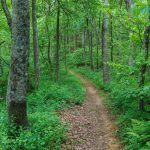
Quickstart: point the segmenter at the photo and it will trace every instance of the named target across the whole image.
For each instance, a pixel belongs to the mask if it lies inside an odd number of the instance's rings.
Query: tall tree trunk
[[[33,41],[34,57],[34,66],[35,82],[35,86],[36,88],[39,86],[40,70],[39,61],[39,57],[38,42],[38,32],[37,23],[36,8],[36,0],[32,0],[32,20],[33,36]]]
[[[109,73],[108,58],[108,41],[107,37],[108,33],[108,16],[105,12],[103,15],[103,19],[102,32],[102,55],[103,71],[103,79],[104,83],[109,83]],[[104,4],[107,5],[108,5],[108,0],[104,0]]]
[[[56,69],[55,67],[56,71],[55,70],[56,73],[56,81],[60,80],[59,79],[59,64],[60,66],[59,61],[59,56],[60,42],[60,0],[57,0],[57,19],[56,34],[56,51],[55,55]]]
[[[48,42],[47,49],[47,58],[49,66],[50,74],[50,78],[53,79],[53,70],[51,58],[51,42],[50,33],[47,21],[46,22],[46,29]]]
[[[14,123],[18,126],[26,127],[28,125],[27,112],[27,108],[26,95],[27,87],[28,69],[29,41],[29,24],[30,26],[29,19],[29,1],[27,0],[13,0],[12,7],[12,53],[11,62],[10,73],[8,81],[7,98],[8,116],[9,124],[10,126],[13,122]]]
[[[67,71],[67,50],[66,46],[67,44],[67,40],[66,29],[65,27],[64,34],[64,62],[66,73]]]
[[[67,16],[67,34],[66,32],[67,36],[67,46],[69,43],[69,18]]]
[[[96,60],[97,64],[96,62],[97,66],[96,64],[97,68],[96,66],[98,72],[99,68],[99,49],[101,46],[101,40],[100,42],[101,36],[98,36],[96,32],[97,38],[97,62]],[[100,11],[99,15],[98,28],[98,32],[99,30],[98,34],[102,35],[100,34],[101,30],[101,13]]]
[[[87,41],[89,49],[89,57],[88,57],[90,61],[89,63],[88,61],[88,65],[90,62],[90,68],[91,66],[91,58],[90,60],[91,56],[90,57],[91,53],[90,50],[91,52],[91,41],[90,37],[89,24],[89,19],[87,17],[86,22],[87,27],[86,25],[87,29]]]
[[[0,78],[3,74],[3,68],[2,59],[0,57]]]
[[[145,75],[147,68],[147,64],[149,52],[148,53],[149,49],[149,42],[150,30],[150,26],[148,26],[145,28],[144,35],[143,46],[144,52],[143,50],[144,58],[145,62],[143,63],[140,69],[140,78],[139,87],[143,88],[145,84]],[[144,110],[144,99],[142,95],[142,99],[141,97],[139,104],[139,108],[140,110]],[[149,14],[149,22],[150,20],[150,12]]]
[[[130,50],[131,48],[131,51],[128,62],[129,66],[133,66],[134,64],[134,54],[135,56],[134,47],[133,48],[134,44],[133,42],[130,42],[129,47]],[[127,9],[129,19],[130,19],[129,21],[131,22],[129,23],[133,23],[130,21],[131,19],[131,15],[130,10],[131,10],[132,2],[134,0],[124,0],[126,5],[126,11]],[[131,33],[132,32],[129,32],[129,38]]]
[[[48,12],[46,14],[45,24],[46,26],[47,40],[48,40],[47,49],[47,58],[49,66],[50,75],[51,81],[53,78],[53,69],[51,57],[51,39],[49,25],[48,20],[50,13],[50,6],[51,8],[50,3],[49,1],[48,6]]]
[[[85,68],[87,66],[86,61],[86,31],[84,27],[82,34],[82,45],[84,52],[83,57],[84,55],[84,62]]]
[[[127,11],[129,12],[131,7],[132,0],[124,0],[125,2]]]
[[[76,44],[78,44],[77,40],[77,36],[78,36],[75,32],[74,37],[74,49],[75,51],[78,47],[78,45]]]
[[[113,18],[111,14],[110,18],[111,16],[110,23],[110,35],[111,41],[110,39],[111,43],[111,47],[110,45],[111,53],[111,62],[113,62],[113,48],[114,50],[113,43]]]
[[[94,69],[93,64],[93,35],[91,30],[89,37],[90,38],[89,42],[90,56],[90,65],[92,71]]]
[[[145,75],[147,68],[147,63],[146,61],[148,60],[149,50],[149,43],[150,29],[150,25],[148,25],[145,29],[144,33],[143,48],[144,49],[143,53],[145,62],[143,63],[140,69],[140,78],[139,87],[142,88],[144,87],[145,83]],[[139,102],[139,109],[143,111],[144,109],[144,104],[145,106],[144,101],[143,95]],[[150,1],[146,1],[148,2],[148,9],[150,6]],[[149,13],[148,19],[150,22],[150,11]]]
[[[99,68],[99,39],[100,38],[96,37],[96,69],[98,72]],[[96,35],[97,37],[97,34]]]

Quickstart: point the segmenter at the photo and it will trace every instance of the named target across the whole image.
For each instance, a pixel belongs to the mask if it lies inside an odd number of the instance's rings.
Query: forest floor
[[[68,132],[67,135],[67,139],[63,145],[62,144],[61,150],[122,150],[121,146],[118,141],[119,141],[115,135],[116,129],[117,129],[113,122],[107,109],[103,104],[102,102],[104,98],[105,97],[99,96],[99,92],[93,84],[82,76],[75,73],[71,71],[69,72],[77,76],[82,82],[85,87],[86,91],[86,99],[82,106],[76,106],[68,109],[62,112],[61,115],[62,122],[70,127]]]

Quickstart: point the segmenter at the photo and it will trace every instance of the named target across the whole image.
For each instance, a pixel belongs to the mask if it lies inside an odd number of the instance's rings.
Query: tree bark
[[[27,0],[13,0],[12,7],[12,53],[11,60],[10,73],[8,81],[7,97],[8,117],[9,125],[13,125],[11,124],[14,123],[18,126],[26,127],[28,125],[27,112],[26,92],[27,90],[28,69],[29,41],[29,24],[30,26],[29,19],[29,1]]]
[[[78,38],[78,36],[76,32],[74,35],[74,50],[77,50],[78,46],[77,36]]]
[[[131,51],[128,62],[129,66],[133,66],[135,61],[134,58],[135,53],[134,50],[135,52],[134,48],[134,44],[132,41],[129,46],[130,49],[131,47]],[[131,19],[132,17],[130,11],[132,4],[132,0],[125,0],[126,7],[126,11],[127,9],[129,19],[130,19],[129,21],[132,25]],[[130,38],[130,34],[131,34],[129,31],[129,36]]]
[[[146,61],[148,60],[148,56],[149,44],[149,40],[150,30],[150,26],[146,27],[144,34],[143,49],[144,47],[144,61],[145,61],[142,65],[140,69],[140,80],[139,85],[142,89],[144,87],[145,83],[145,75],[147,68],[147,62]],[[139,104],[139,109],[143,111],[144,109],[144,104],[145,106],[144,102],[144,98],[141,98]]]
[[[66,73],[67,71],[67,45],[66,47],[67,43],[67,37],[66,33],[67,33],[66,27],[65,26],[64,33],[64,62]]]
[[[3,74],[3,68],[2,59],[0,57],[0,78]]]
[[[32,0],[32,20],[33,36],[33,41],[34,57],[34,66],[35,82],[35,86],[37,89],[39,85],[40,71],[39,60],[39,56],[38,41],[38,33],[37,22],[36,7],[36,0]]]
[[[113,58],[113,48],[114,50],[113,43],[113,19],[111,14],[110,18],[111,16],[110,23],[110,35],[111,41],[110,39],[111,43],[111,47],[110,45],[111,53],[111,61],[112,63],[114,59]]]
[[[127,11],[130,12],[131,4],[132,0],[124,0],[125,2]]]
[[[47,58],[49,66],[50,74],[50,78],[53,79],[53,69],[51,57],[51,40],[50,33],[47,21],[46,22],[46,29],[48,42],[47,49]]]
[[[90,34],[89,37],[90,38],[89,42],[90,56],[90,65],[92,71],[94,69],[93,64],[93,36],[92,31],[88,34]]]
[[[7,23],[10,29],[11,32],[12,30],[12,18],[6,3],[6,0],[1,0],[2,8],[5,14],[7,21]]]
[[[96,37],[96,47],[97,45],[96,52],[96,69],[98,72],[99,68],[99,39],[100,38]],[[96,33],[96,35],[97,35],[97,34]]]
[[[84,27],[82,34],[82,45],[84,52],[83,57],[84,55],[84,62],[85,68],[87,66],[86,59],[86,29]]]
[[[141,66],[140,71],[140,78],[139,87],[142,88],[144,87],[145,83],[145,76],[147,69],[147,63],[149,55],[149,45],[150,29],[150,25],[146,26],[145,29],[144,33],[143,48],[144,62]],[[143,95],[139,102],[139,109],[143,111],[144,109],[144,104],[145,106]],[[146,1],[148,2],[148,9],[150,6],[150,1]],[[150,13],[149,11],[148,21],[150,21]]]
[[[105,84],[109,83],[109,73],[108,58],[108,41],[107,37],[108,33],[108,16],[105,12],[103,15],[103,19],[102,32],[102,56],[103,72],[103,79],[104,83],[107,83]],[[104,4],[107,5],[108,5],[108,0],[104,0]]]
[[[56,33],[56,50],[55,57],[56,67],[55,70],[56,68],[55,74],[56,72],[56,81],[60,80],[59,79],[59,56],[60,42],[60,0],[57,0],[57,18]]]

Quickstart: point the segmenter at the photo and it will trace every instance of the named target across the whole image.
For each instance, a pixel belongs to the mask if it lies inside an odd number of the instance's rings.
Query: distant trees
[[[39,58],[38,42],[38,33],[37,22],[36,7],[36,0],[32,0],[32,20],[33,36],[33,42],[34,58],[34,67],[35,83],[35,87],[38,87],[39,83],[40,73]]]
[[[26,94],[27,88],[28,68],[29,45],[29,24],[30,26],[29,17],[29,1],[27,0],[21,1],[23,0],[14,0],[12,4],[12,53],[11,60],[10,73],[8,82],[7,97],[8,117],[10,126],[13,122],[14,123],[18,126],[26,127],[28,125],[27,110]]]

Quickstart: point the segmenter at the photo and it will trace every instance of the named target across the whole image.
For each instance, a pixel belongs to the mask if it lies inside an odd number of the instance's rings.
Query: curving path
[[[70,109],[65,110],[61,115],[62,121],[63,123],[68,124],[70,125],[70,129],[68,133],[68,138],[64,144],[62,146],[61,150],[121,150],[121,146],[118,144],[118,140],[115,136],[116,128],[113,124],[108,114],[108,112],[104,105],[102,103],[103,97],[100,97],[96,88],[92,85],[90,81],[86,80],[83,76],[76,74],[71,71],[69,72],[77,76],[83,83],[86,89],[86,100],[82,106],[76,106]]]

